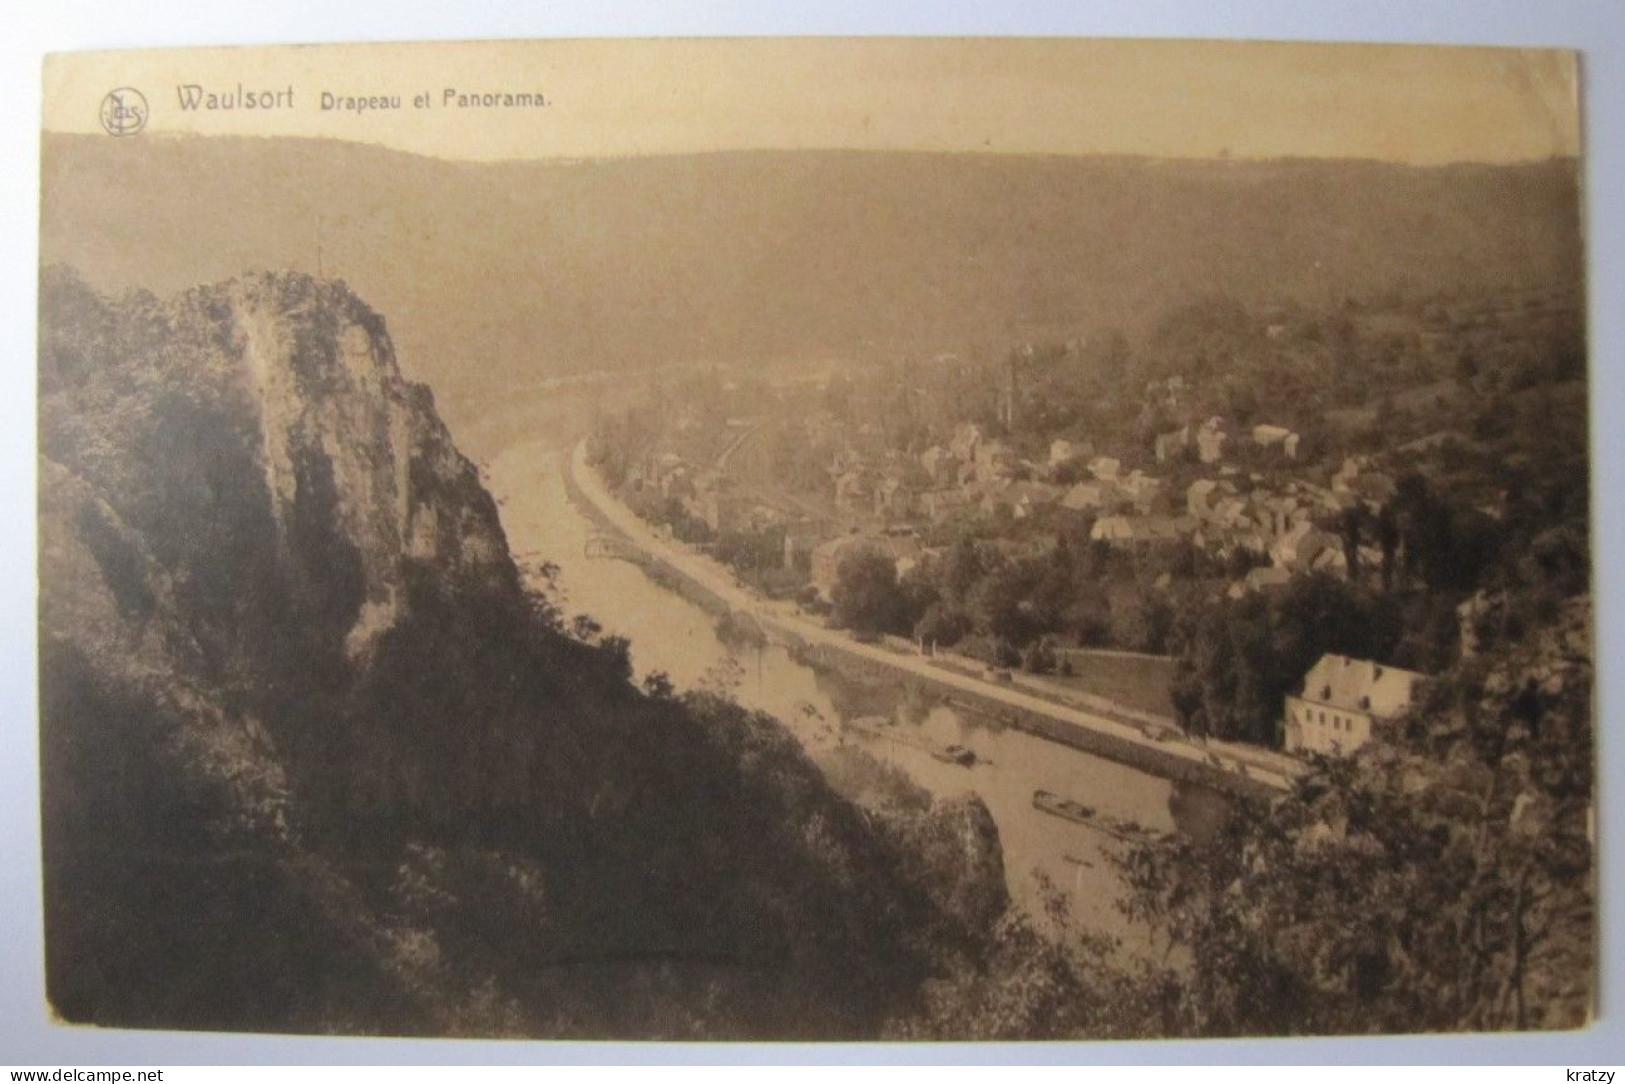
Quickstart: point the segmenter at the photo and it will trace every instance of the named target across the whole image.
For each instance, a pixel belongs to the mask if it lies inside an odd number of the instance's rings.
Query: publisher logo
[[[100,109],[100,122],[108,133],[116,137],[134,135],[143,129],[148,119],[149,109],[147,101],[140,91],[126,87],[113,90],[104,97]]]

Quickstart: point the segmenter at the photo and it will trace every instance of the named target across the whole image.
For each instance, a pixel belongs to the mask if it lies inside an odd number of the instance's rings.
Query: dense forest
[[[888,359],[1074,335],[1113,326],[1140,340],[1171,310],[1222,285],[1243,306],[1292,302],[1318,308],[1376,295],[1532,289],[1571,277],[1582,256],[1576,161],[1425,167],[1342,160],[1215,161],[987,154],[768,152],[473,164],[444,161],[334,140],[228,139],[123,140],[48,134],[44,147],[43,247],[113,293],[138,285],[165,292],[270,266],[341,277],[389,314],[411,377],[431,383],[461,440],[489,413],[512,407],[516,392],[552,376],[707,365],[836,362],[857,373]]]

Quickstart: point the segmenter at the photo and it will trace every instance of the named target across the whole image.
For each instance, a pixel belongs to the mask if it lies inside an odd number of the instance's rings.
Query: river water
[[[1074,925],[1118,937],[1129,954],[1145,948],[1144,933],[1126,922],[1115,906],[1122,889],[1105,852],[1118,844],[1096,830],[1037,810],[1031,805],[1034,791],[1042,788],[1154,829],[1207,835],[1230,808],[1225,798],[1204,788],[1176,784],[1115,762],[1055,744],[907,691],[901,683],[862,682],[802,664],[781,647],[723,642],[713,615],[648,579],[635,563],[583,554],[592,526],[567,498],[562,473],[565,454],[555,438],[514,442],[488,462],[488,484],[498,498],[510,547],[517,556],[549,559],[561,568],[558,583],[565,615],[589,614],[609,632],[627,636],[637,677],[663,670],[679,690],[706,687],[728,692],[746,707],[768,712],[787,724],[815,760],[843,741],[858,744],[939,798],[975,791],[998,824],[1012,898],[1039,913],[1046,883],[1064,892]],[[941,762],[916,745],[842,727],[841,720],[876,715],[892,717],[901,733],[926,735],[939,745],[957,743],[974,751],[978,762],[968,767]]]

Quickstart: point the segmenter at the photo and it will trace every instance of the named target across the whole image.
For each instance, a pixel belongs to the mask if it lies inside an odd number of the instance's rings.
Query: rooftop
[[[1365,712],[1381,718],[1397,714],[1410,705],[1416,683],[1425,679],[1425,675],[1371,661],[1326,653],[1305,676],[1302,699],[1345,710]]]

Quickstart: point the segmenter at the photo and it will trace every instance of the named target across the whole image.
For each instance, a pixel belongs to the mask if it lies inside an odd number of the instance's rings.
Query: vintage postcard
[[[1095,1039],[1574,1029],[1590,1021],[1597,948],[1586,305],[1576,56],[1555,50],[1106,40],[738,39],[323,46],[52,55],[45,64],[38,372],[41,758],[48,1001],[60,1022],[150,1029],[587,1039]]]

